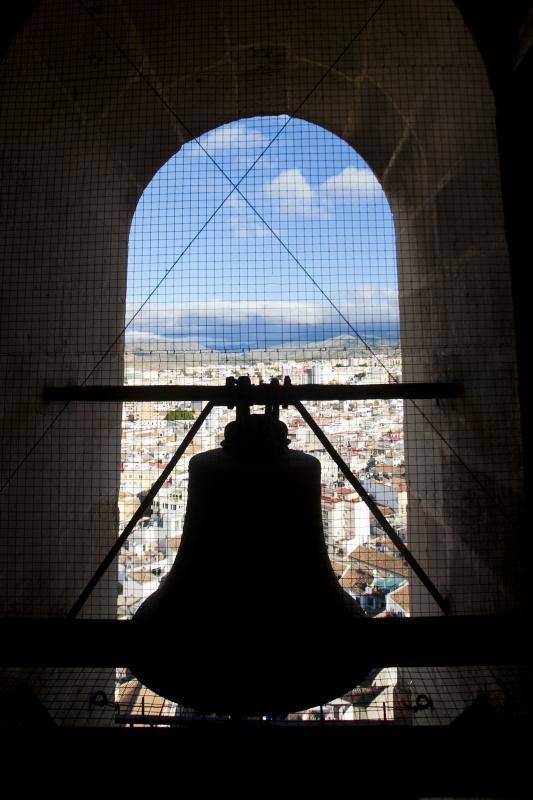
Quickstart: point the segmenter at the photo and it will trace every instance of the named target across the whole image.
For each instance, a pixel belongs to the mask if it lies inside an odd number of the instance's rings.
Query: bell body
[[[329,561],[322,526],[319,460],[301,452],[288,450],[270,455],[251,453],[238,456],[219,448],[191,458],[188,500],[181,544],[173,566],[157,591],[144,602],[134,617],[147,656],[143,663],[129,665],[132,672],[150,689],[181,704],[209,713],[256,714],[292,712],[320,704],[352,689],[369,672],[369,663],[353,664],[353,623],[363,615],[358,603],[341,589]]]

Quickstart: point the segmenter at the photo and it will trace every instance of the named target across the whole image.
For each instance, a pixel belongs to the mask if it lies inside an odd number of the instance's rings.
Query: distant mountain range
[[[374,350],[393,349],[399,346],[398,338],[386,338],[372,334],[359,338],[353,335],[343,334],[320,341],[277,345],[262,349],[212,349],[195,342],[188,340],[163,337],[149,333],[135,332],[126,335],[126,356],[155,357],[159,362],[169,359],[175,363],[177,357],[184,363],[235,363],[253,361],[293,360],[303,361],[321,358],[339,358],[346,355],[347,351],[352,355],[356,353],[368,354],[368,348]]]

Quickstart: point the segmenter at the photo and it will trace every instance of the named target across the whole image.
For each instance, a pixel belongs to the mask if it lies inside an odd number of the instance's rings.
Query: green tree
[[[193,412],[189,410],[179,409],[169,411],[164,418],[168,421],[183,420],[192,420],[196,417]]]

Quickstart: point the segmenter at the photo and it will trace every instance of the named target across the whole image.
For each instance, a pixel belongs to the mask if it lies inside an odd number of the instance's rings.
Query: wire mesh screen
[[[514,612],[520,604],[525,572],[518,548],[522,523],[520,430],[508,260],[503,227],[493,101],[479,55],[453,2],[408,0],[263,3],[77,2],[43,0],[17,32],[2,60],[3,258],[2,371],[5,385],[2,419],[2,587],[4,616],[61,617],[69,610],[198,417],[201,402],[42,402],[43,387],[74,385],[222,385],[228,376],[342,386],[455,381],[462,387],[457,399],[314,401],[305,405],[380,511],[446,599],[451,614]],[[322,520],[328,556],[341,586],[369,616],[439,615],[441,611],[371,511],[295,408],[282,410],[291,447],[320,460]],[[168,573],[179,550],[187,504],[189,458],[219,446],[235,410],[215,407],[83,607],[83,617],[130,619]],[[407,670],[391,667],[371,671],[363,682],[331,703],[286,716],[285,722],[395,720],[404,724],[451,721],[483,691],[495,707],[508,709],[520,680],[509,668]],[[143,688],[128,670],[19,671],[6,672],[6,697],[19,685],[29,686],[52,717],[64,724],[110,723],[173,724],[197,714]],[[276,521],[276,497],[257,510]]]

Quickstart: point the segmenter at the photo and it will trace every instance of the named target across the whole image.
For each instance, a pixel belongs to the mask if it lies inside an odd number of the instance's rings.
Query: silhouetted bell
[[[363,613],[358,603],[341,589],[330,563],[323,534],[319,460],[302,452],[288,450],[287,426],[268,415],[244,416],[226,426],[223,447],[194,456],[190,461],[188,501],[181,544],[172,569],[156,591],[140,607],[134,618],[146,657],[129,668],[142,683],[160,695],[200,711],[245,715],[290,712],[319,705],[351,690],[366,676],[372,663],[367,652],[354,664],[353,628]]]

